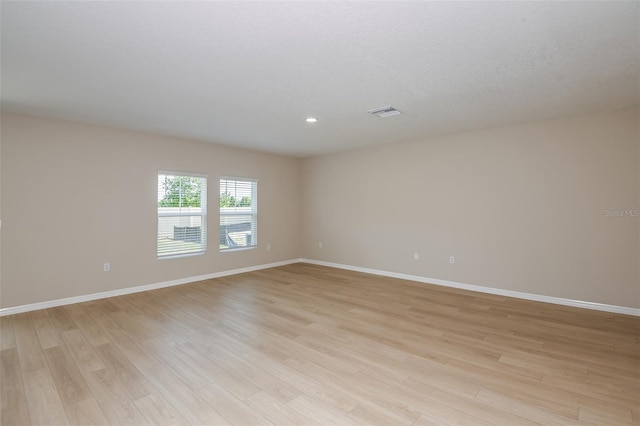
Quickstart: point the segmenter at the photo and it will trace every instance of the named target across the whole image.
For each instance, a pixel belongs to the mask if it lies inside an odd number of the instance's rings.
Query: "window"
[[[255,247],[257,244],[257,181],[253,179],[241,178],[222,177],[220,181],[220,232],[219,236],[220,246],[220,250],[225,250],[239,248]]]
[[[207,176],[205,175],[158,171],[158,215],[157,238],[157,258],[173,256],[203,254],[206,250],[206,224]]]

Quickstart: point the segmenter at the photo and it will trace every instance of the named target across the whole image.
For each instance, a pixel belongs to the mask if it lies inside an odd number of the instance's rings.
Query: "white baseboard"
[[[380,270],[347,265],[303,258],[299,261],[306,263],[360,272],[412,281],[485,293],[535,301],[588,309],[635,316],[640,316],[640,309],[628,307],[590,302],[521,292],[488,287],[461,283],[438,279],[392,272]]]
[[[299,263],[302,259],[293,259],[289,260],[243,268],[212,273],[204,275],[190,277],[157,283],[102,292],[85,295],[66,298],[0,309],[0,317],[4,316],[71,304],[84,302],[129,294],[174,286],[210,279],[270,268],[286,265],[294,263]]]
[[[303,262],[311,264],[348,270],[401,279],[485,293],[536,301],[635,316],[640,316],[640,309],[621,306],[604,304],[514,291],[461,283],[438,279],[373,269],[303,258],[289,260],[224,271],[151,284],[60,299],[0,309],[0,317],[20,313],[101,299],[157,289],[243,273]]]

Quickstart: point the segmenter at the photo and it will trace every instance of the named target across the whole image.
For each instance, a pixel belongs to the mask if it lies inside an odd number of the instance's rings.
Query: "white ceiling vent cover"
[[[402,112],[395,109],[395,108],[390,105],[388,105],[368,110],[367,112],[378,117],[383,118],[398,115],[402,114],[400,113]]]

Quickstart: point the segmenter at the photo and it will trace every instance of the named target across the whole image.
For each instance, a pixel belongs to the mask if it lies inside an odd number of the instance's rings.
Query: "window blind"
[[[158,206],[157,229],[157,258],[176,256],[201,254],[206,251],[207,232],[206,228],[207,206],[207,176],[198,174],[163,171],[158,171]]]
[[[220,177],[220,222],[219,245],[221,251],[231,249],[253,247],[257,246],[257,180],[248,178]]]

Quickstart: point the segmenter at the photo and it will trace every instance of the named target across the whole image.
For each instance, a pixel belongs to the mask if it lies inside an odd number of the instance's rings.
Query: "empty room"
[[[0,425],[640,425],[640,1],[202,1],[0,1]]]

